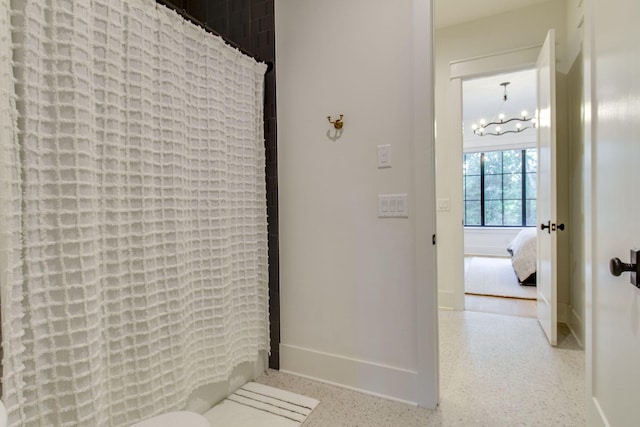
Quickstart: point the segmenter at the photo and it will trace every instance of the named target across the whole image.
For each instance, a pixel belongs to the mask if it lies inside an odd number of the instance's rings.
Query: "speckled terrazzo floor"
[[[345,389],[274,371],[270,371],[258,378],[258,382],[315,398],[322,401],[305,423],[303,427],[356,427],[493,426],[564,426],[573,427],[585,425],[584,353],[566,327],[559,329],[559,347],[550,348],[536,319],[465,311],[440,311],[440,349],[441,403],[438,409],[433,411],[387,400]]]

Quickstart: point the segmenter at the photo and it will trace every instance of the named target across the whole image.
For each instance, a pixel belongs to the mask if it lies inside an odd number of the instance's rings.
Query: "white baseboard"
[[[596,397],[591,396],[587,400],[587,425],[590,427],[610,427],[610,424],[607,419]]]
[[[560,323],[568,324],[569,317],[568,312],[569,314],[569,308],[568,304],[558,302],[557,305],[557,322]]]
[[[280,371],[287,373],[381,397],[417,406],[417,372],[337,355],[326,353],[285,344],[280,344]]]
[[[569,310],[569,318],[568,325],[572,333],[578,342],[581,347],[584,348],[584,327],[582,319],[576,311],[570,305]]]
[[[455,304],[454,305],[455,297],[454,299],[455,293],[451,291],[438,291],[438,304],[439,308],[452,310]]]

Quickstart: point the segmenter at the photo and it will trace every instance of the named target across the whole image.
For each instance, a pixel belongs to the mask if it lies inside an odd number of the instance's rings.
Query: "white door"
[[[556,221],[557,215],[556,182],[556,167],[555,80],[555,30],[550,30],[539,55],[536,67],[537,86],[538,156],[538,164],[537,217],[538,221],[537,246],[537,315],[540,323],[551,345],[557,345],[557,230]]]
[[[640,249],[640,192],[637,187],[640,182],[640,43],[640,27],[637,22],[640,17],[640,2],[636,0],[593,0],[589,11],[593,32],[587,33],[593,65],[591,101],[592,105],[592,175],[593,185],[592,216],[593,238],[592,246],[591,333],[587,329],[587,388],[589,392],[588,413],[589,425],[632,426],[640,425],[640,289],[630,284],[630,272],[615,278],[609,271],[609,260],[615,257],[629,263],[630,248]]]

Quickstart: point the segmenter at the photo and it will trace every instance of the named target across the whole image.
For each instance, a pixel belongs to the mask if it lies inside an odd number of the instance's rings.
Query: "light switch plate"
[[[377,145],[377,152],[378,168],[390,168],[392,164],[391,163],[391,144],[387,144],[383,145]]]
[[[378,196],[378,217],[383,218],[408,218],[408,205],[407,194],[382,194]]]

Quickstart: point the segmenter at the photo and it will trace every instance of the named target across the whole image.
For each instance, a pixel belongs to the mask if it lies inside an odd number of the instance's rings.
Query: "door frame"
[[[458,60],[450,62],[450,91],[454,94],[449,112],[454,123],[462,123],[463,119],[462,81],[468,79],[516,71],[535,68],[539,52],[543,44],[537,44],[520,48],[467,59]],[[454,283],[453,294],[450,302],[454,310],[465,310],[465,286],[463,280],[446,280],[456,276],[455,268],[464,268],[455,263],[442,263],[438,266],[447,270],[439,272],[439,279],[450,283]],[[453,249],[453,253],[464,255],[464,228],[462,224],[456,231],[451,244],[459,247]],[[455,218],[463,218],[463,203],[451,203],[451,215]],[[463,152],[463,139],[461,131],[451,142]],[[455,165],[453,172],[462,176],[462,161]],[[460,189],[458,198],[462,196],[462,189]],[[435,179],[444,179],[440,175]]]
[[[438,330],[438,299],[436,246],[434,241],[436,230],[435,195],[435,153],[434,58],[433,1],[425,0],[413,0],[413,7],[413,151],[413,204],[410,208],[414,213],[414,258],[416,301],[416,350],[417,370],[415,378],[416,403],[421,407],[435,410],[439,402],[439,353]]]
[[[579,231],[583,234],[584,244],[584,265],[585,307],[584,338],[585,348],[586,412],[587,426],[605,426],[606,422],[599,404],[593,397],[593,325],[594,321],[592,308],[593,304],[593,278],[595,274],[593,236],[595,231],[592,213],[595,209],[591,188],[593,183],[592,178],[596,172],[593,161],[595,146],[593,138],[596,124],[592,119],[595,115],[593,95],[595,91],[594,84],[594,71],[595,63],[593,59],[594,33],[594,0],[585,0],[583,6],[584,16],[583,43],[582,47],[583,61],[583,140],[584,164],[583,185],[586,190],[583,195],[584,205],[584,229]]]

